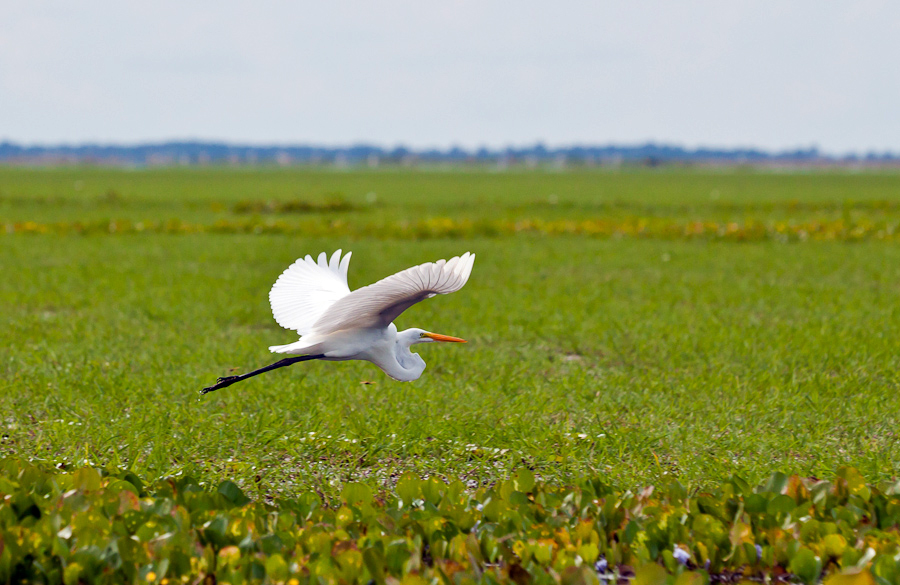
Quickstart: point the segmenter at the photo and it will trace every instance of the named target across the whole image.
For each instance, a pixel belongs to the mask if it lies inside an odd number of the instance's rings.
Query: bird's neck
[[[398,344],[395,353],[396,360],[388,364],[388,367],[383,368],[386,374],[398,381],[412,381],[418,379],[421,375],[426,367],[426,363],[418,354],[411,352],[409,346]]]

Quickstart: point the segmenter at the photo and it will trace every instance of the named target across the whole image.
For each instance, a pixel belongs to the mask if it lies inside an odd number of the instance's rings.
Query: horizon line
[[[564,146],[547,146],[541,140],[527,146],[488,147],[466,148],[461,146],[416,148],[401,145],[386,147],[364,142],[341,146],[324,146],[311,143],[275,144],[252,144],[226,141],[194,140],[148,141],[129,144],[90,142],[50,145],[43,144],[27,146],[3,138],[0,142],[0,163],[16,165],[85,163],[115,166],[183,166],[217,164],[242,165],[275,164],[280,166],[303,165],[332,165],[339,167],[364,165],[375,167],[385,164],[419,165],[424,164],[495,164],[502,167],[523,165],[529,167],[550,165],[555,167],[636,164],[653,166],[670,163],[749,164],[798,164],[802,165],[881,164],[900,164],[900,155],[891,151],[837,154],[822,153],[816,146],[792,149],[770,150],[754,147],[685,147],[670,143],[649,141],[632,145],[616,144],[579,144]]]
[[[152,148],[192,147],[221,148],[236,150],[310,150],[334,153],[365,150],[387,154],[401,152],[412,154],[469,154],[476,155],[533,152],[558,154],[575,151],[621,151],[628,152],[646,150],[694,155],[701,154],[736,154],[740,153],[774,157],[799,154],[820,158],[837,159],[876,155],[880,157],[900,157],[891,150],[870,149],[845,151],[841,153],[824,152],[816,145],[775,148],[767,148],[749,145],[737,146],[714,146],[710,145],[686,146],[673,141],[651,140],[628,142],[598,142],[576,141],[566,143],[550,144],[542,140],[520,144],[465,146],[458,144],[442,146],[411,146],[398,142],[391,146],[375,141],[362,140],[333,144],[300,141],[292,142],[258,142],[192,138],[130,141],[95,141],[91,140],[30,143],[4,138],[0,142],[0,152],[9,150],[28,151],[117,150],[136,150]]]

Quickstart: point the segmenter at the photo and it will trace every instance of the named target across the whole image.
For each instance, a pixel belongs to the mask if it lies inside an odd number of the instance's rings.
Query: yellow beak
[[[425,332],[423,335],[436,341],[447,342],[453,342],[466,343],[467,341],[463,339],[455,337],[439,334]]]

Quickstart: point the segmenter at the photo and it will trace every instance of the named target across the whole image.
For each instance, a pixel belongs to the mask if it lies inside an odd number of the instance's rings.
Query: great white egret
[[[328,258],[324,252],[315,260],[309,255],[296,261],[279,276],[268,295],[276,323],[301,334],[298,342],[268,348],[275,353],[297,355],[242,375],[220,377],[214,385],[204,388],[202,394],[223,388],[256,375],[303,361],[316,359],[333,361],[366,360],[378,366],[390,377],[399,381],[413,381],[420,377],[426,366],[424,359],[409,350],[413,344],[435,342],[466,342],[462,339],[413,328],[398,332],[393,320],[412,305],[435,295],[456,292],[464,286],[470,275],[476,255],[468,252],[452,259],[426,263],[412,267],[352,292],[348,287],[347,274],[351,251],[341,257],[342,250],[337,250]]]

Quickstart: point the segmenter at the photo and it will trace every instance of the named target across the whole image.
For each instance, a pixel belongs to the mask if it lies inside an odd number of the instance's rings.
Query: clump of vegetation
[[[313,201],[301,199],[281,200],[245,200],[237,202],[232,207],[232,211],[237,214],[292,214],[338,212],[344,212],[354,210],[355,206],[351,203],[340,193],[330,193],[321,201]]]
[[[737,477],[710,492],[690,493],[677,483],[636,492],[614,490],[597,477],[568,488],[540,485],[526,468],[494,486],[469,491],[461,484],[404,475],[392,493],[378,497],[364,484],[346,483],[339,502],[326,506],[314,492],[275,502],[250,501],[236,484],[226,480],[213,489],[189,477],[170,477],[147,487],[131,472],[84,467],[71,473],[52,473],[18,460],[0,462],[0,579],[6,582],[83,583],[139,582],[160,583],[214,582],[329,583],[593,583],[624,579],[647,585],[701,585],[711,580],[778,579],[811,584],[828,575],[833,584],[900,584],[900,484],[882,490],[867,484],[855,469],[843,468],[831,482],[778,474],[756,489]]]
[[[678,240],[765,241],[794,242],[810,240],[825,241],[860,241],[864,240],[895,241],[900,237],[900,222],[872,221],[817,220],[802,222],[748,220],[739,222],[695,221],[678,221],[654,218],[595,219],[546,221],[542,219],[500,220],[454,220],[443,216],[412,221],[366,223],[333,221],[299,222],[221,219],[211,224],[196,224],[177,220],[136,222],[127,219],[65,222],[49,224],[30,221],[7,223],[2,231],[8,234],[23,233],[61,234],[138,233],[301,234],[322,237],[366,237],[384,239],[415,239],[495,237],[529,234],[557,236],[573,235],[600,238],[632,238]],[[285,209],[289,202],[270,209]],[[297,211],[268,211],[274,213],[289,213]],[[324,207],[316,207],[314,211],[323,211]]]
[[[115,206],[121,205],[124,201],[123,196],[119,192],[111,188],[96,197],[96,202],[98,205]]]

